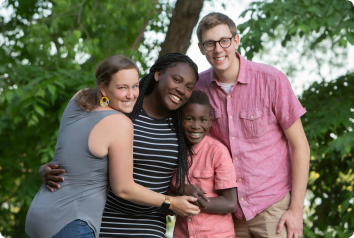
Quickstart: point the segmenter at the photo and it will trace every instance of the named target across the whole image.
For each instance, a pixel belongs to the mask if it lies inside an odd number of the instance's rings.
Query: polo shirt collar
[[[197,143],[199,144],[192,145],[192,149],[193,155],[197,155],[206,142],[208,139],[209,141],[209,139],[208,135],[206,135],[201,142]]]
[[[244,84],[246,84],[250,82],[249,78],[247,76],[247,60],[240,55],[239,53],[235,52],[237,58],[239,59],[240,63],[239,75],[238,76],[237,82]],[[211,79],[212,77],[211,84],[214,82],[218,85],[221,86],[213,69],[211,67],[210,73],[212,74]]]

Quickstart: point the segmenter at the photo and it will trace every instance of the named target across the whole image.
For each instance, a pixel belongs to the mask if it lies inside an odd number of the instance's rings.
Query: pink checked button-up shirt
[[[231,153],[238,186],[238,200],[242,210],[238,208],[235,214],[238,218],[242,218],[242,212],[247,221],[252,219],[259,213],[285,196],[292,188],[291,154],[289,145],[284,133],[292,124],[306,112],[296,97],[286,76],[274,67],[246,60],[236,52],[236,55],[240,61],[240,69],[237,82],[232,85],[231,93],[227,94],[217,80],[212,68],[199,74],[200,79],[195,86],[195,90],[201,90],[208,94],[212,108],[214,120],[209,134],[227,146]]]
[[[191,183],[202,188],[207,192],[206,197],[213,197],[218,196],[218,190],[232,188],[237,186],[236,180],[231,157],[229,151],[222,143],[210,137],[206,136],[201,142],[193,146],[193,162],[189,172]],[[183,217],[177,216],[173,237],[176,238],[185,238],[189,237],[198,238],[218,238],[235,237],[234,231],[234,227],[231,213],[218,214],[202,213],[192,217]],[[174,188],[175,180],[175,173],[171,182],[171,188]]]

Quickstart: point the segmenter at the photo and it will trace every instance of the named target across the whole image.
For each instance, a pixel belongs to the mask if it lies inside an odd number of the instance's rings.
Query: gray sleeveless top
[[[102,215],[106,200],[108,189],[108,156],[100,157],[93,155],[88,146],[88,141],[90,133],[94,126],[105,117],[114,114],[121,113],[116,111],[84,111],[73,99],[69,103],[62,116],[53,163],[60,163],[60,168],[65,170],[64,177],[64,182],[60,182],[61,188],[57,189],[53,192],[48,191],[45,184],[42,185],[31,204],[26,219],[26,233],[33,238],[49,238],[53,236],[57,233],[65,226],[73,220],[80,219],[86,222],[94,231],[96,237],[98,237]]]

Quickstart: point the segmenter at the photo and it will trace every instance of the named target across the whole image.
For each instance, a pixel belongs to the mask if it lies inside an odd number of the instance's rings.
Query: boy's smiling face
[[[209,106],[205,105],[201,105],[196,103],[192,103],[184,106],[183,110],[182,121],[182,125],[185,136],[188,142],[192,145],[196,144],[202,141],[202,140],[208,133],[212,123],[212,118]]]

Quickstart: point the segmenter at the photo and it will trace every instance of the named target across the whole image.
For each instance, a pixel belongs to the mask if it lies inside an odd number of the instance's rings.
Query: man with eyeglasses
[[[244,237],[271,237],[300,238],[303,234],[303,208],[308,176],[310,149],[301,122],[300,117],[306,112],[293,92],[289,81],[283,73],[271,66],[250,61],[245,59],[236,52],[241,38],[236,33],[236,24],[227,16],[220,13],[210,13],[201,20],[197,29],[200,51],[206,57],[212,68],[199,74],[200,78],[194,89],[203,91],[208,94],[212,106],[213,122],[209,134],[223,143],[227,146],[233,159],[233,163],[237,178],[238,207],[234,217],[235,236],[239,238]]]

